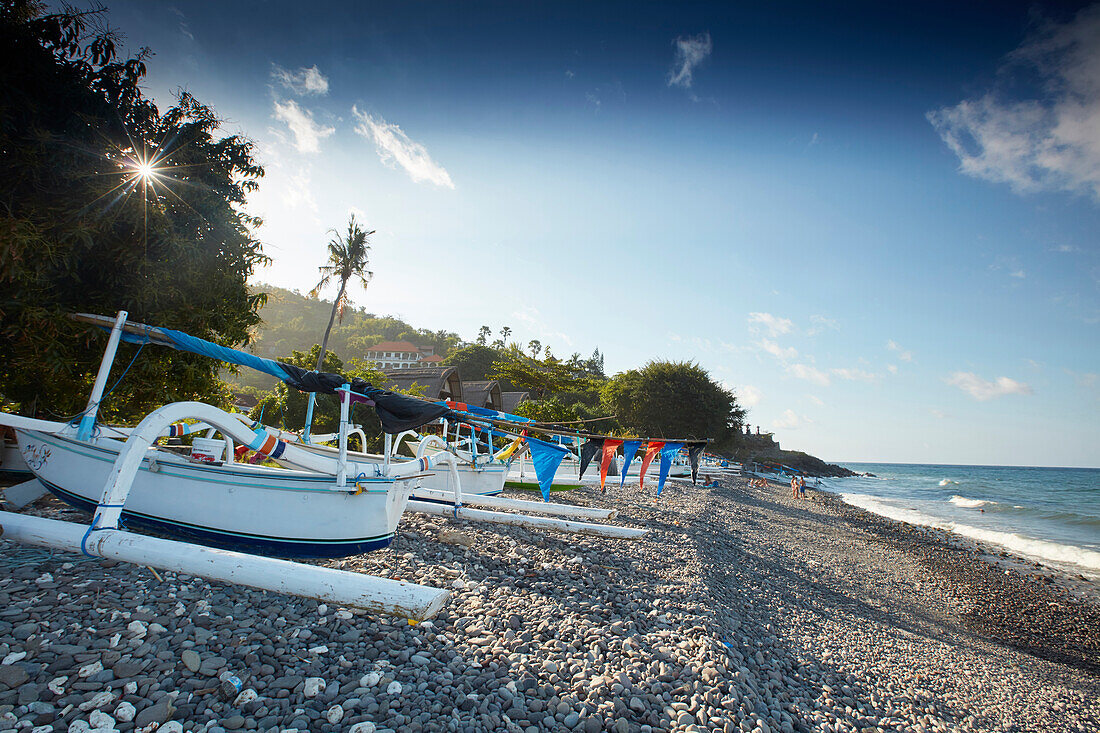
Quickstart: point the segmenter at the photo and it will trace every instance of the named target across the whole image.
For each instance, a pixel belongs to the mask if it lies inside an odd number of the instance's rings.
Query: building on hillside
[[[366,352],[366,359],[375,362],[382,371],[414,368],[426,364],[435,364],[443,360],[439,356],[435,356],[433,347],[421,348],[407,341],[399,341],[393,342],[387,341],[369,347]]]
[[[468,405],[486,408],[499,411],[504,411],[501,387],[497,380],[481,381],[464,382],[463,386],[464,402]]]
[[[523,391],[506,391],[501,393],[502,403],[502,412],[514,413],[519,404],[530,399],[529,392]]]
[[[774,438],[774,434],[770,432],[761,432],[759,424],[754,435],[750,430],[750,426],[746,424],[744,433],[742,437],[743,444],[751,450],[755,452],[768,451],[776,451],[780,450],[780,445]]]
[[[419,367],[417,368],[400,368],[389,370],[383,370],[389,380],[388,387],[407,390],[414,385],[419,385],[423,388],[423,396],[432,399],[463,401],[463,386],[457,367]]]

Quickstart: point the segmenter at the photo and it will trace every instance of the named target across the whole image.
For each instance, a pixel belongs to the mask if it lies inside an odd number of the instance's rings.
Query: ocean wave
[[[1016,553],[1049,563],[1069,564],[1100,573],[1100,552],[1082,547],[1029,537],[1016,533],[983,528],[956,522],[939,519],[914,509],[901,507],[868,495],[847,493],[840,496],[846,503],[885,517],[915,525],[936,527],[976,540],[1001,546]]]
[[[958,485],[959,482],[945,478],[940,481],[938,485],[944,487],[950,485]]]
[[[965,508],[976,508],[995,503],[987,500],[973,499],[958,495],[953,495],[948,501],[957,506]]]

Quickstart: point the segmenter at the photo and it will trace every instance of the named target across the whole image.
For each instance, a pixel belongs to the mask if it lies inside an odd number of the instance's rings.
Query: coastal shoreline
[[[22,657],[0,666],[0,714],[63,730],[75,720],[89,720],[101,692],[115,695],[99,709],[113,716],[123,732],[137,727],[113,715],[122,701],[131,704],[143,722],[171,716],[187,730],[365,730],[670,730],[773,731],[906,730],[1095,730],[1100,724],[1100,670],[1096,669],[1100,607],[1056,578],[1043,582],[937,530],[906,525],[858,510],[821,491],[795,502],[783,486],[749,490],[742,480],[726,480],[716,489],[670,481],[660,499],[631,485],[602,495],[591,486],[555,495],[556,501],[617,507],[622,523],[651,530],[639,541],[604,540],[406,515],[391,548],[327,564],[451,589],[454,596],[437,619],[419,625],[319,606],[316,602],[128,566],[0,543],[0,658]],[[219,676],[236,675],[257,698],[245,701],[218,694]],[[33,506],[37,513],[86,522],[86,517],[50,499]]]

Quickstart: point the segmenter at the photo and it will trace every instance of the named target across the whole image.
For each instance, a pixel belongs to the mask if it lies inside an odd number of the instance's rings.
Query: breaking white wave
[[[988,505],[996,502],[993,502],[986,500],[973,499],[958,495],[953,495],[948,501],[957,506],[965,508],[976,508]]]
[[[959,482],[944,478],[940,481],[938,485],[944,487],[950,485],[958,485]]]
[[[937,527],[976,540],[1001,546],[1013,552],[1030,557],[1042,562],[1074,565],[1096,573],[1100,571],[1100,552],[1081,547],[1028,537],[1015,533],[982,528],[956,522],[939,519],[914,509],[901,507],[864,494],[846,493],[840,496],[846,503],[885,517],[915,525]]]

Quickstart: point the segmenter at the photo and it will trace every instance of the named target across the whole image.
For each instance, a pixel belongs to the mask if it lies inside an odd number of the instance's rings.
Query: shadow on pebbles
[[[723,731],[1093,731],[1100,728],[1100,678],[1087,670],[1022,653],[966,626],[969,607],[957,579],[823,496],[794,504],[778,489],[749,490],[738,480],[710,490],[672,482],[659,499],[636,488],[578,489],[553,500],[618,507],[618,522],[651,530],[639,541],[612,540],[406,515],[390,548],[326,565],[452,589],[452,599],[436,619],[416,624],[177,574],[4,543],[0,544],[0,731],[353,731]],[[87,521],[54,500],[42,500],[33,511],[48,516]]]

